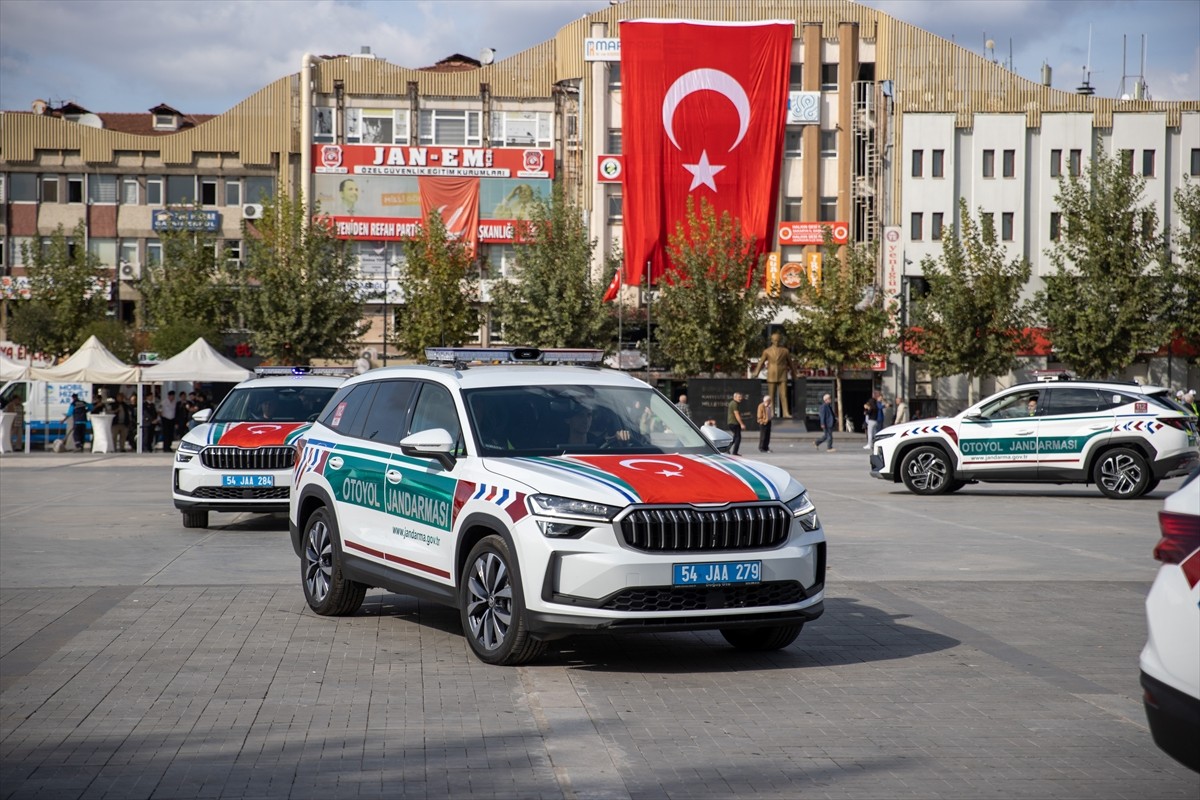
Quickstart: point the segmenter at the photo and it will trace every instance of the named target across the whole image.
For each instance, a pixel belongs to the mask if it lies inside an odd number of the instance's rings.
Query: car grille
[[[295,448],[286,446],[252,448],[228,447],[209,447],[201,452],[201,462],[206,468],[218,470],[279,470],[290,469],[294,466]]]
[[[685,611],[749,608],[795,604],[805,599],[806,593],[797,581],[776,581],[750,585],[735,585],[719,587],[644,587],[622,591],[607,600],[603,608],[610,611],[633,612]]]
[[[201,499],[246,500],[276,500],[287,501],[289,497],[289,490],[288,486],[280,487],[273,487],[251,488],[206,486],[197,488],[191,496]]]
[[[652,507],[635,509],[618,523],[627,546],[646,552],[706,552],[760,549],[775,547],[786,540],[792,520],[792,514],[780,504],[765,505],[736,505],[712,510],[689,507]]]

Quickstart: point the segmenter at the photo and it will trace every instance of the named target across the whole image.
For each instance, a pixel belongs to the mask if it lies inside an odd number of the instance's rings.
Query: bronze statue
[[[787,394],[787,380],[789,376],[794,377],[795,365],[789,350],[781,344],[782,337],[779,331],[771,334],[771,344],[763,352],[758,363],[759,372],[766,366],[767,393],[770,398],[772,409],[776,408],[777,398],[782,418],[791,418]]]

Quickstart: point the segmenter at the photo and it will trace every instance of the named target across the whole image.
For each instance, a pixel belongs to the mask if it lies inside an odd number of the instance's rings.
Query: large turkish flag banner
[[[422,176],[417,178],[421,204],[422,222],[427,218],[430,210],[438,210],[446,229],[448,238],[463,240],[472,258],[476,255],[478,242],[480,179],[475,177]]]
[[[786,115],[788,76],[795,22],[717,22],[636,20],[620,22],[623,111],[625,282],[636,285],[641,281],[648,261],[655,283],[665,270],[667,240],[678,222],[685,221],[687,197],[693,198],[697,210],[705,198],[720,216],[725,210],[740,221],[745,235],[756,237],[758,252],[766,251],[775,210]]]

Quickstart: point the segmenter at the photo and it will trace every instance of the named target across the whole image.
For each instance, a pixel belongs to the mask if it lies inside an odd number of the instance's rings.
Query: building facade
[[[506,58],[452,56],[430,67],[413,70],[367,52],[345,56],[305,56],[295,73],[276,80],[222,115],[196,117],[162,105],[142,115],[92,114],[75,105],[0,114],[0,255],[10,294],[19,294],[20,245],[83,219],[89,230],[86,245],[111,269],[118,314],[134,320],[137,294],[129,283],[156,253],[155,219],[168,207],[198,202],[233,259],[263,193],[302,191],[313,207],[333,216],[340,235],[354,240],[371,328],[363,344],[377,364],[386,358],[384,327],[389,305],[399,300],[395,278],[405,240],[430,206],[445,208],[475,249],[486,311],[478,339],[486,344],[503,338],[486,313],[489,281],[506,275],[515,253],[511,230],[532,198],[547,195],[555,179],[584,210],[598,244],[595,271],[622,242],[620,20],[646,18],[740,21],[788,18],[796,20],[774,242],[780,282],[787,293],[818,271],[821,222],[832,226],[839,242],[881,241],[880,290],[895,306],[956,218],[959,198],[993,216],[1010,253],[1027,257],[1035,267],[1030,294],[1050,267],[1045,253],[1058,230],[1054,205],[1057,176],[1081,169],[1094,153],[1131,151],[1164,226],[1176,225],[1171,197],[1185,173],[1200,172],[1200,103],[1107,99],[1026,80],[985,57],[879,12],[844,0],[727,3],[714,0],[629,0],[567,23],[553,39]],[[920,372],[895,353],[865,378],[911,396]],[[625,287],[625,298],[634,301],[641,288]],[[470,188],[448,189],[457,178]]]

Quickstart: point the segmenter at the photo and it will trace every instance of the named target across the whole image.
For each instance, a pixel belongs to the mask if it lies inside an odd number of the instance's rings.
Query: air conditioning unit
[[[119,279],[124,280],[137,280],[141,278],[141,267],[140,263],[132,263],[122,261],[119,265],[118,271]]]
[[[263,216],[263,206],[260,204],[255,204],[249,203],[243,205],[243,219],[261,219]]]

